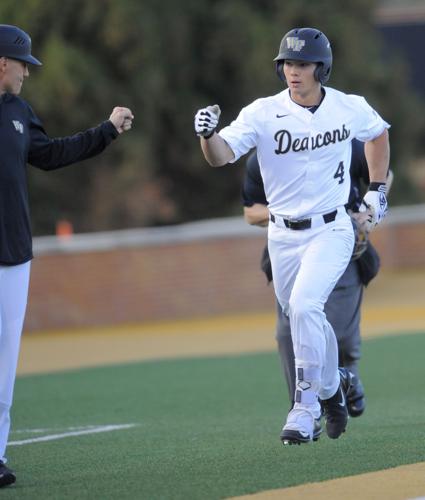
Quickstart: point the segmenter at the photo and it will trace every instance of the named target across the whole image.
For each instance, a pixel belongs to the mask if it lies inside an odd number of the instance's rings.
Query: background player
[[[360,224],[355,224],[357,233],[355,249],[346,270],[339,280],[325,305],[325,313],[335,332],[338,344],[339,365],[348,368],[355,376],[355,384],[347,396],[347,405],[349,416],[358,417],[364,412],[365,406],[364,392],[359,375],[358,362],[360,358],[360,310],[363,294],[363,289],[377,273],[379,268],[379,259],[366,234]],[[245,219],[250,225],[268,226],[269,213],[256,152],[254,151],[247,160],[242,191]],[[294,403],[293,399],[295,392],[295,366],[289,319],[283,312],[279,302],[277,302],[277,320],[276,337],[283,373],[287,383],[291,408]],[[350,196],[346,208],[358,217],[364,189],[369,183],[369,174],[364,152],[364,144],[353,139],[350,170],[351,182]],[[266,245],[263,254],[261,266],[267,277],[268,281],[272,281],[271,265]],[[393,178],[391,171],[387,183],[388,192]],[[316,438],[321,429],[319,425],[315,428]]]
[[[351,219],[345,210],[350,188],[349,166],[351,159],[351,140],[356,138],[364,142],[371,183],[364,199],[372,212],[366,223],[370,230],[384,217],[387,209],[385,186],[389,160],[388,125],[362,97],[346,94],[322,85],[328,80],[332,65],[332,53],[329,41],[323,33],[313,28],[296,28],[282,38],[278,55],[275,59],[278,76],[287,83],[289,88],[274,96],[258,99],[243,109],[230,125],[216,133],[220,112],[218,105],[200,109],[195,116],[195,131],[200,137],[201,148],[208,163],[213,167],[232,163],[256,147],[270,213],[268,243],[273,273],[275,293],[284,311],[290,318],[296,370],[295,405],[289,412],[281,439],[288,444],[309,442],[313,436],[314,421],[321,416],[320,397],[326,421],[326,430],[329,437],[338,438],[345,429],[348,417],[344,392],[350,383],[347,373],[341,378],[338,368],[338,349],[334,332],[324,313],[324,304],[350,261],[354,243],[354,235]]]
[[[70,137],[52,139],[48,137],[40,121],[26,101],[18,97],[25,78],[29,76],[28,64],[41,65],[40,61],[31,55],[31,40],[27,33],[14,26],[0,24],[0,112],[1,116],[0,143],[1,158],[0,167],[0,488],[16,482],[15,474],[5,465],[5,452],[10,426],[10,415],[21,334],[27,302],[32,246],[26,175],[27,162],[41,169],[51,170],[97,155],[121,133],[131,128],[133,116],[128,108],[115,107],[108,120],[96,127]]]

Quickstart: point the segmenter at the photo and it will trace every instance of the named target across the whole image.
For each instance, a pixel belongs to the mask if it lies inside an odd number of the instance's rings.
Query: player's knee
[[[317,313],[323,310],[318,302],[306,299],[302,300],[295,298],[290,300],[289,305],[290,313],[290,317],[294,319],[299,321],[308,318]]]

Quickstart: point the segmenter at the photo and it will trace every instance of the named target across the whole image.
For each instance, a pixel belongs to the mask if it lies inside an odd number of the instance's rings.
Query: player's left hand
[[[366,228],[368,232],[372,230],[382,221],[386,214],[388,210],[388,205],[386,195],[384,189],[376,190],[370,190],[365,194],[363,201],[364,205],[371,211],[365,222]]]
[[[120,134],[131,129],[134,117],[130,109],[123,107],[115,107],[110,115],[109,119],[115,127]]]
[[[350,210],[347,211],[351,218],[352,219],[355,236],[355,243],[351,260],[356,260],[360,258],[364,253],[367,249],[368,245],[368,236],[367,221],[371,213],[371,209],[367,208],[364,212],[354,212]]]
[[[368,221],[369,221],[371,217],[373,217],[372,211],[369,207],[365,207],[363,204],[363,211],[358,212],[354,212],[350,210],[348,212],[351,218],[355,220],[357,226],[362,230],[366,232],[368,232]]]

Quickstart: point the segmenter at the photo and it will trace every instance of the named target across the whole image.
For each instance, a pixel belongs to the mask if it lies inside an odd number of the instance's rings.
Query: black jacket
[[[60,138],[49,138],[39,120],[27,102],[17,96],[6,93],[0,96],[0,265],[15,265],[29,261],[32,257],[32,239],[29,209],[26,167],[28,163],[44,170],[52,170],[89,158],[101,152],[119,134],[109,119],[98,126],[72,136]]]

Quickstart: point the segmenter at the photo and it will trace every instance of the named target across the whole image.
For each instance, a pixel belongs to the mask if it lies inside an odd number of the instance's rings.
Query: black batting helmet
[[[295,60],[307,62],[319,63],[315,73],[315,78],[323,84],[327,82],[330,75],[332,64],[332,53],[330,43],[326,36],[319,30],[312,28],[295,28],[288,32],[281,40],[278,56],[274,60],[276,63],[276,70],[280,79],[285,80],[282,71],[282,67],[285,60]]]
[[[10,25],[0,24],[0,57],[7,57],[35,65],[41,65],[42,63],[37,59],[31,55],[31,39],[27,33],[18,27]]]

